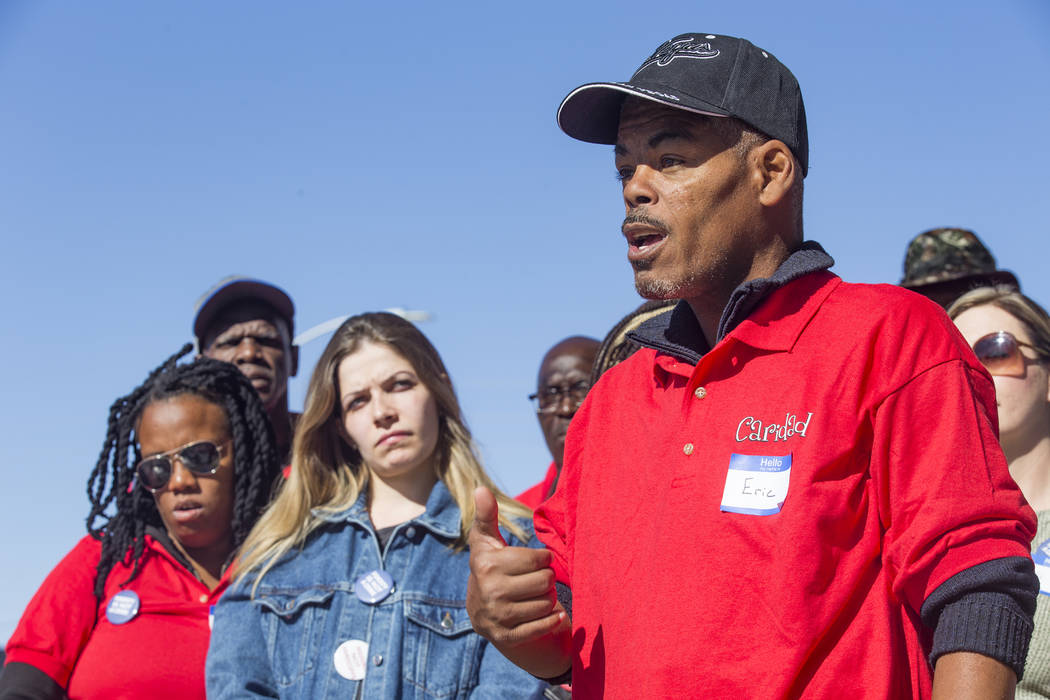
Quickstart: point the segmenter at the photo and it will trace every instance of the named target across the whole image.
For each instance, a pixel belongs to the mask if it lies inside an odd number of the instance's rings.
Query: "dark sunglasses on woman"
[[[174,468],[173,460],[177,459],[189,471],[197,475],[210,475],[216,472],[225,450],[225,445],[218,445],[209,441],[197,441],[169,451],[142,459],[136,466],[138,478],[143,487],[154,494],[168,485]]]
[[[1028,343],[1020,341],[1012,334],[1006,331],[999,331],[991,333],[980,338],[973,344],[973,350],[978,359],[992,375],[1021,377],[1025,375],[1026,361],[1036,361],[1028,358],[1021,352],[1021,347],[1028,347],[1040,355],[1045,356],[1040,349]]]

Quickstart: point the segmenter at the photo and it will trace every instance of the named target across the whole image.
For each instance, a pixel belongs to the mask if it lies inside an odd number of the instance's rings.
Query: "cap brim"
[[[997,270],[989,273],[982,273],[970,274],[929,282],[916,282],[902,281],[899,286],[918,292],[925,293],[939,288],[964,287],[971,289],[988,286],[1002,285],[1013,286],[1020,290],[1020,283],[1014,274],[1007,270]]]
[[[728,111],[677,91],[670,87],[656,84],[641,86],[625,83],[592,83],[580,86],[564,98],[557,112],[557,121],[561,129],[570,137],[586,142],[611,145],[616,143],[621,109],[625,99],[630,96],[698,114],[719,117],[731,116]]]

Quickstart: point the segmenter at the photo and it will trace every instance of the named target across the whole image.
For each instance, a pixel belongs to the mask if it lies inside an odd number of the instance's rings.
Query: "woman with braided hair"
[[[234,365],[204,358],[180,366],[176,361],[191,350],[189,344],[152,372],[141,386],[112,404],[104,447],[87,483],[91,507],[87,522],[88,533],[50,574],[27,608],[7,647],[7,662],[0,677],[0,698],[97,698],[104,697],[204,698],[204,664],[210,629],[210,610],[226,588],[225,569],[269,500],[280,467],[268,416],[252,385]]]

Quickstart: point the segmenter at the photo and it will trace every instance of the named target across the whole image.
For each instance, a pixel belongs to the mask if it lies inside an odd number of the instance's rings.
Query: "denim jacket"
[[[252,577],[229,589],[217,605],[206,667],[207,695],[213,699],[252,696],[313,699],[332,698],[541,698],[546,685],[512,664],[473,630],[465,607],[469,553],[449,550],[448,544],[459,535],[460,512],[445,485],[439,480],[430,494],[424,514],[395,528],[382,551],[370,520],[364,494],[346,511],[321,516],[326,523],[313,532],[302,550],[295,550],[266,573],[252,600]],[[336,669],[335,657],[338,647],[350,639],[367,643],[363,680],[349,680]],[[374,605],[360,601],[354,591],[355,582],[378,568],[394,579],[392,593]],[[522,545],[505,534],[509,544]]]

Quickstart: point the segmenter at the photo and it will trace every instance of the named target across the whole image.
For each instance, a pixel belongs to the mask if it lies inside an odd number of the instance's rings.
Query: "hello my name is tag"
[[[747,455],[732,453],[730,459],[720,511],[763,516],[779,513],[787,495],[790,479],[791,455],[772,456]]]

